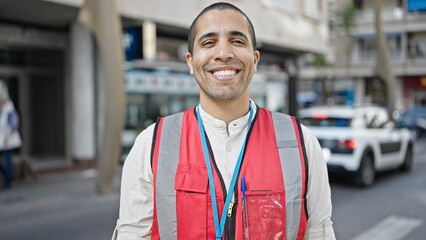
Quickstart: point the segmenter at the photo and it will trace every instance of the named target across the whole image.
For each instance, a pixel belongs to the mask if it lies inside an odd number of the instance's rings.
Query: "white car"
[[[380,107],[372,106],[359,107],[337,106],[324,106],[305,109],[299,111],[299,116],[302,123],[313,131],[320,143],[325,157],[329,172],[353,172],[353,179],[357,185],[368,187],[374,183],[376,172],[381,171],[398,168],[404,171],[408,171],[412,168],[413,145],[413,139],[409,130],[404,128],[396,128],[394,122],[389,120],[388,114],[386,110]]]

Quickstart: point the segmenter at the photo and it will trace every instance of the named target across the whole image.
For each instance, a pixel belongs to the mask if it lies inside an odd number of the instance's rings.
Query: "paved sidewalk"
[[[119,201],[119,188],[121,165],[117,170],[117,175],[114,182],[114,190],[112,194],[106,195],[101,195],[96,192],[95,187],[96,168],[70,172],[40,175],[36,182],[29,179],[22,183],[16,183],[12,189],[0,191],[0,239],[13,240],[19,240],[23,239],[38,240],[59,239],[64,240],[79,239],[83,240],[110,239],[118,215]]]

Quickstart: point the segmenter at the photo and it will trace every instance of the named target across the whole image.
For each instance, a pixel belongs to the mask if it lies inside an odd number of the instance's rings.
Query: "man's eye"
[[[204,41],[202,45],[204,46],[208,46],[214,44],[214,41],[205,41],[205,43]]]
[[[234,39],[233,38],[232,43],[241,44],[245,44],[245,42],[243,40],[239,39]]]

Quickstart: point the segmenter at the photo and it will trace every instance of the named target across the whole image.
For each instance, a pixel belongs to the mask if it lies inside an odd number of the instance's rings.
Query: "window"
[[[354,3],[354,8],[358,10],[360,10],[364,8],[363,5],[363,1],[361,0],[354,0],[353,5]]]
[[[410,39],[409,40],[409,44],[408,48],[410,56],[415,57],[425,57],[426,55],[426,36],[422,36],[420,37],[414,37]]]
[[[365,118],[367,125],[368,128],[383,128],[388,121],[389,123],[389,120],[387,112],[383,110],[378,110],[380,111],[376,111],[372,112],[372,111],[366,113]]]
[[[302,118],[301,121],[301,123],[307,126],[311,126],[328,127],[349,127],[351,123],[351,119],[345,118]]]
[[[304,16],[314,19],[318,20],[321,16],[321,8],[322,0],[303,0],[303,12]]]
[[[393,36],[387,38],[387,42],[389,50],[389,55],[390,53],[391,58],[397,58],[401,57],[402,52],[401,41],[401,36]]]
[[[364,38],[358,40],[359,42],[361,59],[375,59],[376,55],[376,40],[373,38]]]
[[[358,35],[357,38],[357,43],[359,47],[359,51],[360,59],[369,60],[376,59],[377,55],[377,43],[376,45],[377,40],[375,35]],[[390,56],[395,59],[401,57],[402,52],[401,37],[401,33],[386,33],[386,40],[389,51]]]

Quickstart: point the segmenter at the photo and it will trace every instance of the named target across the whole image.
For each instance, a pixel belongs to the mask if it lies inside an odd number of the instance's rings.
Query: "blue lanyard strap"
[[[204,128],[200,114],[200,101],[197,107],[197,117],[203,148],[204,155],[207,167],[209,184],[210,188],[212,206],[214,218],[216,237],[217,240],[222,238],[223,233],[225,225],[227,213],[233,193],[233,189],[234,189],[244,153],[244,150],[246,143],[252,119],[253,114],[253,110],[250,103],[250,113],[246,136],[244,141],[235,167],[225,203],[220,222],[219,223],[215,189],[212,168],[211,166],[209,153],[207,145],[206,137]]]

